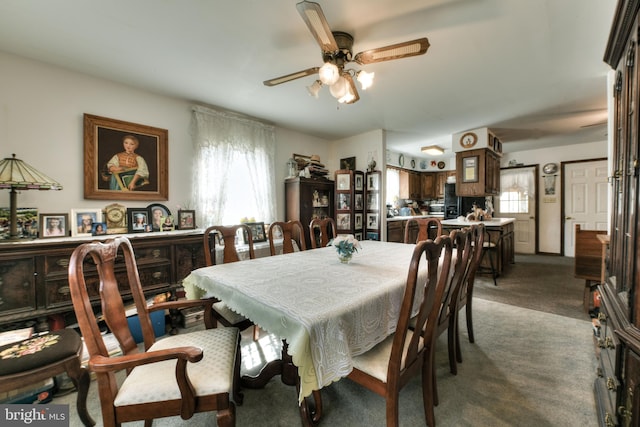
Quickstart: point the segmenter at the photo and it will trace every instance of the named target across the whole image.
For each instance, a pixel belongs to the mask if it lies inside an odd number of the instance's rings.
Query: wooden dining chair
[[[285,254],[294,252],[296,250],[293,244],[297,245],[298,250],[304,251],[306,248],[304,230],[302,223],[297,220],[292,220],[285,222],[275,222],[271,223],[267,231],[268,238],[270,246],[270,252],[272,256],[277,254],[276,247],[274,241],[274,236],[276,229],[279,229],[283,239],[282,246],[282,253]]]
[[[483,246],[485,234],[484,224],[474,224],[469,229],[473,248],[470,254],[470,263],[468,272],[463,284],[458,293],[458,301],[456,305],[458,313],[455,315],[459,318],[459,311],[465,308],[467,330],[469,342],[474,343],[475,341],[473,329],[472,304],[473,300],[473,291],[476,272],[480,264],[484,245]],[[456,350],[456,358],[458,363],[462,363],[462,357],[460,348],[459,333],[459,323],[456,317],[455,324]]]
[[[442,224],[438,218],[411,218],[406,222],[404,236],[404,243],[415,243],[419,241],[430,239],[434,239],[442,234]],[[411,226],[415,223],[418,227],[418,234],[416,239],[411,239]]]
[[[337,236],[337,228],[335,219],[326,217],[328,218],[315,218],[311,220],[309,226],[311,245],[312,249],[320,247],[324,247],[328,245],[329,241]],[[318,236],[316,236],[316,231],[318,231]]]
[[[451,238],[447,236],[440,236],[435,241],[429,240],[418,242],[412,256],[395,333],[365,353],[353,358],[353,369],[348,378],[385,398],[386,404],[386,427],[397,427],[399,422],[398,398],[401,388],[414,376],[422,374],[424,412],[427,425],[435,426],[434,404],[433,397],[429,391],[429,386],[435,373],[426,354],[433,345],[436,321],[439,307],[438,303],[445,288],[451,266],[452,252]],[[414,331],[410,327],[410,318],[417,301],[419,309],[416,319]],[[420,264],[423,256],[427,262],[426,274],[420,275]]]
[[[182,419],[190,419],[196,412],[217,411],[218,426],[235,426],[235,405],[243,403],[240,388],[240,334],[238,328],[213,328],[212,307],[214,299],[171,301],[148,306],[143,292],[132,246],[126,237],[120,236],[101,242],[95,241],[80,245],[72,253],[69,266],[69,286],[75,314],[89,354],[88,367],[96,376],[104,426],[118,426],[128,421],[145,420],[145,426],[150,426],[153,419],[180,415]],[[203,306],[206,329],[194,332],[167,336],[156,341],[149,313],[153,311],[184,308]],[[102,318],[119,343],[123,355],[109,356],[92,304],[93,293],[99,291]],[[140,350],[130,331],[125,312],[125,304],[121,291],[134,300],[144,342],[144,350]],[[117,381],[116,372],[126,370],[125,381]],[[85,280],[85,273],[92,278],[97,269],[99,279]]]
[[[236,237],[240,229],[247,237],[247,243],[249,251],[249,259],[255,259],[255,254],[251,229],[245,224],[239,224],[230,226],[220,226],[216,225],[208,227],[205,231],[203,236],[205,259],[205,265],[211,266],[216,264],[216,243],[222,241],[223,245],[223,263],[228,263],[242,261],[236,248]],[[251,320],[232,310],[222,301],[217,301],[213,306],[213,315],[216,321],[227,327],[236,327],[242,331],[253,326],[253,337],[254,341],[258,341],[260,332],[258,326],[253,324]]]

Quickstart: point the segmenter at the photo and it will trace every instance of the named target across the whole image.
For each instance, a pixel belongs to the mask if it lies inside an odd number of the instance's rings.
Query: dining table
[[[250,319],[264,330],[277,336],[286,342],[286,350],[299,376],[299,405],[314,392],[348,375],[353,369],[352,357],[366,352],[395,331],[412,256],[416,245],[366,240],[360,242],[361,247],[348,264],[339,260],[335,247],[327,247],[201,268],[192,271],[182,282],[189,299],[214,297],[223,301],[233,310]],[[426,281],[426,263],[422,263],[420,274]]]

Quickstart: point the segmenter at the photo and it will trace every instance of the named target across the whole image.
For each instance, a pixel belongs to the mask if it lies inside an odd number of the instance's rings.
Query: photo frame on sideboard
[[[39,223],[40,227],[39,234],[40,238],[62,237],[69,236],[70,227],[68,214],[64,213],[41,213],[39,216]]]

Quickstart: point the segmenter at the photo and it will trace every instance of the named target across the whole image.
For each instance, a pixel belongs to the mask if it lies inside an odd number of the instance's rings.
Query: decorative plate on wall
[[[543,166],[543,172],[546,174],[553,174],[557,172],[558,170],[558,165],[555,163],[548,163]]]
[[[420,168],[423,169],[423,170],[427,168],[427,162],[426,160],[422,160],[420,163]]]
[[[438,169],[444,169],[445,165],[445,162],[443,161],[439,161],[437,164]]]

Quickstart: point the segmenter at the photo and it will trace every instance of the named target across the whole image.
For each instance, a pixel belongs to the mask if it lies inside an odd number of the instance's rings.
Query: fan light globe
[[[321,82],[325,85],[331,86],[337,82],[340,77],[339,69],[336,65],[329,62],[326,62],[319,70],[319,78]]]
[[[358,81],[361,85],[362,90],[365,90],[370,87],[373,83],[374,76],[374,72],[369,73],[363,70],[362,70],[357,73],[357,79]]]
[[[347,92],[347,85],[348,85],[347,81],[344,77],[340,76],[336,83],[330,86],[330,92],[332,96],[338,99],[342,98]]]

